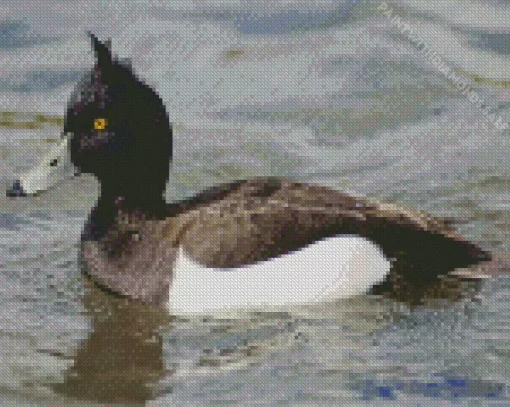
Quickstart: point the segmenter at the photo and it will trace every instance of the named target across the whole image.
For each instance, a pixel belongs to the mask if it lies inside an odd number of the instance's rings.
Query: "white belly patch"
[[[169,294],[169,309],[172,314],[199,314],[235,310],[262,310],[282,306],[328,301],[363,294],[373,285],[382,281],[389,271],[391,265],[377,245],[363,238],[350,236],[337,236],[316,242],[300,250],[244,267],[223,269],[206,267],[190,259],[181,247],[174,267],[173,280]]]

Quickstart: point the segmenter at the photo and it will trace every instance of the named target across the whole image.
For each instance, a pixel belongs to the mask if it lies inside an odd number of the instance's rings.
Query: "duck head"
[[[44,190],[57,183],[62,176],[62,171],[56,171],[60,162],[67,162],[64,156],[69,155],[77,173],[90,173],[97,177],[101,185],[101,196],[123,197],[126,201],[142,205],[161,200],[168,179],[170,162],[172,155],[172,130],[163,101],[153,89],[138,78],[129,65],[118,60],[113,56],[109,44],[101,42],[94,34],[89,33],[95,55],[95,65],[77,86],[68,103],[61,143],[43,158],[42,162],[14,183],[7,194],[17,196],[34,194]]]

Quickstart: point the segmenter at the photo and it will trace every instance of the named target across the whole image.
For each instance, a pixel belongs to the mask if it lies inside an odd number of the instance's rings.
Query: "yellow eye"
[[[107,120],[104,118],[96,118],[94,121],[94,129],[97,130],[104,130],[107,126]]]

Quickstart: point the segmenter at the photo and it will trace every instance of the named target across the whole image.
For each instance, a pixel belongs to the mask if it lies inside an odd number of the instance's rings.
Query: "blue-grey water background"
[[[254,1],[77,1],[5,1],[0,2],[0,183],[3,188],[57,140],[67,100],[75,83],[94,62],[86,30],[113,41],[113,50],[122,58],[130,58],[137,73],[157,89],[167,106],[175,129],[175,154],[167,194],[168,200],[185,197],[213,183],[259,175],[285,176],[405,204],[439,215],[461,218],[459,231],[492,250],[510,252],[510,132],[497,130],[377,9],[379,2],[262,0]],[[118,305],[97,293],[88,295],[77,264],[81,228],[97,196],[97,182],[83,175],[39,196],[23,200],[0,198],[0,405],[109,405],[114,401],[152,405],[263,405],[510,406],[510,277],[501,276],[485,281],[476,296],[455,303],[441,302],[413,308],[376,297],[366,296],[325,306],[302,307],[291,312],[157,321],[160,316],[128,304]],[[451,67],[466,74],[481,97],[506,121],[510,120],[510,2],[502,0],[462,1],[399,0],[390,4]]]

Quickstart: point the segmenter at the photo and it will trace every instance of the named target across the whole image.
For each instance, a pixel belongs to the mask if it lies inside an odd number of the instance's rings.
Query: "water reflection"
[[[159,331],[161,326],[169,322],[169,318],[162,310],[123,298],[119,298],[102,291],[87,280],[85,284],[84,306],[92,319],[92,333],[82,344],[75,357],[74,364],[66,373],[64,382],[53,386],[57,393],[79,399],[110,403],[125,403],[142,404],[152,398],[151,386],[158,382],[166,373],[163,360],[162,341]]]

